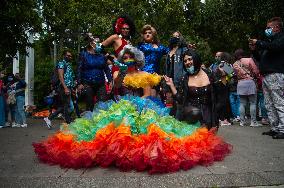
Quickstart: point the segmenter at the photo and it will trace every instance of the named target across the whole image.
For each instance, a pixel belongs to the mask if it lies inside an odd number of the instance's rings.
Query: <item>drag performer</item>
[[[143,68],[144,71],[151,73],[160,73],[160,63],[162,56],[167,54],[169,52],[169,48],[166,47],[160,44],[158,38],[156,29],[150,25],[144,25],[141,33],[143,40],[143,42],[138,44],[138,49],[139,49],[144,53],[145,57],[145,65]]]
[[[133,37],[135,33],[135,26],[132,20],[127,16],[119,16],[113,24],[113,26],[114,34],[109,37],[104,41],[100,44],[105,47],[112,45],[116,55],[118,55],[120,51],[124,48],[125,45],[130,44],[130,40],[132,36]]]
[[[147,97],[149,88],[154,86],[159,82],[160,76],[143,72],[138,70],[144,63],[143,53],[131,46],[125,46],[118,56],[119,71],[114,76],[114,87],[125,87],[128,95],[122,96],[119,101],[110,101],[97,103],[91,116],[77,119],[68,126],[62,125],[61,131],[41,142],[33,144],[36,153],[40,161],[51,164],[57,164],[63,167],[72,168],[86,168],[96,166],[106,167],[114,165],[124,172],[133,169],[139,171],[143,171],[147,170],[151,173],[162,173],[178,171],[179,169],[187,170],[197,165],[208,165],[221,160],[231,151],[231,146],[215,135],[214,129],[209,131],[207,128],[200,128],[199,122],[189,124],[185,122],[180,122],[171,116],[168,109],[160,106]],[[141,89],[143,93],[139,94]]]
[[[152,74],[138,70],[143,67],[144,63],[144,56],[143,52],[134,47],[130,45],[126,45],[123,50],[119,53],[117,65],[119,66],[119,70],[114,72],[113,76],[114,82],[114,88],[121,88],[120,94],[122,95],[131,94],[137,96],[148,97],[151,93],[151,87],[159,84],[161,77],[156,74]]]
[[[131,18],[130,18],[127,16],[120,16],[115,20],[113,24],[113,28],[114,34],[109,37],[104,41],[101,44],[102,48],[112,45],[113,48],[115,52],[116,57],[117,57],[119,53],[126,45],[131,44],[130,41],[131,37],[133,37],[135,33],[135,27],[134,23]],[[119,70],[118,66],[115,65],[111,67],[111,73],[114,74],[114,72],[115,72]],[[119,95],[119,92],[117,88],[113,88],[113,94],[115,97]],[[107,56],[110,57],[112,56]]]
[[[149,25],[144,25],[141,32],[141,35],[144,41],[138,44],[138,49],[139,49],[144,53],[145,57],[145,65],[142,70],[147,72],[150,73],[155,73],[160,74],[160,62],[163,56],[167,54],[170,50],[166,47],[160,44],[158,38],[156,29],[153,26]],[[151,96],[156,96],[156,90],[152,89],[151,92]]]

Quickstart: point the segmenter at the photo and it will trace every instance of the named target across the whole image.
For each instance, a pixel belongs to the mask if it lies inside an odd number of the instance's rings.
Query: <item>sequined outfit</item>
[[[192,106],[197,108],[200,109],[202,117],[200,120],[201,123],[206,125],[209,129],[210,128],[214,126],[217,126],[218,122],[216,117],[215,106],[214,104],[215,102],[214,87],[212,83],[212,81],[209,85],[200,87],[190,86],[188,86],[188,75],[184,75],[186,76],[182,79],[182,81],[178,87],[178,92],[176,96],[175,97],[179,104],[181,104],[185,107],[186,106]]]
[[[156,47],[155,49],[151,43],[140,43],[137,48],[143,52],[145,56],[145,64],[142,70],[147,72],[150,73],[160,73],[160,63],[162,56],[167,54],[170,51],[169,48],[162,45],[158,45],[157,49]]]

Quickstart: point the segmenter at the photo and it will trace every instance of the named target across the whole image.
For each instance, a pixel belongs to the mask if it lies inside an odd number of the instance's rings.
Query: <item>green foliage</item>
[[[0,63],[6,62],[5,61],[6,54],[7,55],[14,58],[18,49],[22,54],[26,53],[26,47],[31,45],[28,40],[27,32],[35,32],[41,30],[41,23],[40,19],[36,10],[37,6],[36,0],[26,0],[22,1],[16,0],[1,0],[0,13]]]
[[[204,38],[208,39],[209,44],[213,51],[225,51],[231,52],[238,48],[248,49],[248,36],[253,37],[259,38],[263,37],[263,31],[266,25],[266,21],[270,18],[274,16],[279,16],[283,18],[284,10],[284,2],[275,0],[266,1],[262,0],[257,1],[253,0],[207,0],[202,10],[201,21],[199,26],[195,29],[198,34]]]
[[[0,33],[0,62],[3,62],[6,55],[14,56],[17,50],[20,50],[21,54],[25,54],[25,48],[28,44],[26,31],[40,31],[40,38],[35,44],[35,98],[37,105],[42,102],[43,96],[47,95],[49,81],[52,68],[54,65],[53,60],[53,42],[56,41],[57,45],[57,59],[61,58],[61,53],[63,49],[68,48],[72,50],[75,56],[75,61],[81,47],[85,45],[82,34],[86,32],[90,32],[104,39],[112,34],[112,23],[118,15],[126,14],[133,18],[135,22],[137,32],[136,36],[132,39],[134,45],[140,41],[140,31],[144,24],[151,24],[157,29],[160,41],[166,46],[171,35],[175,31],[180,31],[187,40],[191,43],[195,43],[198,51],[201,55],[203,62],[208,63],[213,58],[212,54],[217,51],[225,51],[232,52],[238,48],[248,49],[247,42],[248,36],[258,38],[264,38],[263,32],[267,20],[272,17],[277,16],[284,18],[284,1],[274,0],[206,0],[205,4],[201,3],[200,0],[146,0],[142,1],[136,0],[131,1],[127,0],[102,0],[98,1],[84,0],[26,0],[22,1],[10,0],[4,0],[0,7],[0,24],[1,28]]]

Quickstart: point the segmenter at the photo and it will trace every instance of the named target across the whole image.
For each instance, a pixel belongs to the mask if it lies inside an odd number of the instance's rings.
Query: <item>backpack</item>
[[[59,76],[58,74],[58,70],[57,66],[58,68],[58,63],[57,63],[52,73],[50,81],[52,88],[56,90],[59,88],[60,84]],[[66,72],[67,66],[65,62],[64,65],[64,73]]]

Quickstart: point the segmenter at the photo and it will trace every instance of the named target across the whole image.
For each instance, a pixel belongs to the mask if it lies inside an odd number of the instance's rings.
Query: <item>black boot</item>
[[[261,135],[266,135],[273,136],[277,134],[278,134],[278,133],[272,130],[269,131],[261,133],[263,134]]]
[[[284,133],[278,133],[272,136],[274,140],[275,139],[284,139]]]

